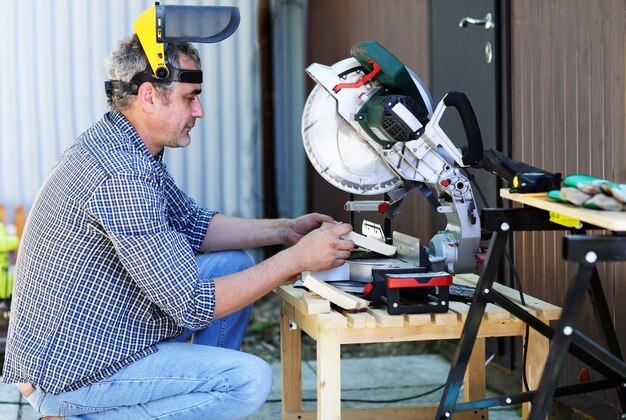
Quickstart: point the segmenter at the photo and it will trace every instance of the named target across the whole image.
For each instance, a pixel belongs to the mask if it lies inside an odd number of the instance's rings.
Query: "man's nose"
[[[192,117],[195,118],[200,118],[204,117],[204,110],[200,100],[197,96],[196,98],[196,102],[195,100],[192,109]]]

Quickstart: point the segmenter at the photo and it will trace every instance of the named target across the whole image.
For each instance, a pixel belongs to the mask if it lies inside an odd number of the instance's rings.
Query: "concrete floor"
[[[438,403],[442,390],[427,394],[432,390],[437,388],[445,382],[450,365],[446,359],[438,355],[405,356],[343,359],[341,366],[343,408],[364,407],[430,405]],[[38,414],[22,397],[14,385],[0,384],[0,420],[34,420],[39,418]],[[281,418],[281,380],[280,363],[272,364],[274,371],[274,381],[271,395],[266,403],[248,420],[275,420]],[[303,406],[304,410],[315,410],[316,401],[316,367],[314,361],[305,361],[302,366]],[[520,418],[521,409],[517,406],[504,409],[500,408],[490,410],[489,418],[493,420],[515,420]],[[427,393],[422,397],[395,403],[384,403],[384,401],[400,399]],[[375,404],[362,401],[379,401]]]

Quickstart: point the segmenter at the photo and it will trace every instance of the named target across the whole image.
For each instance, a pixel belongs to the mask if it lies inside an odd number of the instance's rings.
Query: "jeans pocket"
[[[103,411],[109,410],[113,407],[97,407],[81,405],[65,401],[62,401],[60,405],[60,414],[62,417],[69,416],[78,416],[82,415],[91,414]]]

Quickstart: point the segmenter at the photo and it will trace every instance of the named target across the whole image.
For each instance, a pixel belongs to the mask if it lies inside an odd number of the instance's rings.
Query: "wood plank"
[[[326,313],[331,312],[330,301],[317,294],[313,292],[303,292],[301,298],[306,314],[313,314]]]
[[[352,313],[345,311],[340,312],[346,317],[349,326],[355,328],[376,328],[376,321],[374,317],[370,314],[365,312]]]
[[[458,322],[458,318],[457,313],[453,312],[448,312],[444,313],[430,313],[432,321],[435,325],[453,325]]]
[[[309,293],[301,288],[296,288],[291,285],[283,285],[273,290],[280,296],[280,297],[294,307],[309,315],[331,312],[330,302],[327,300],[305,300],[303,297]]]
[[[346,328],[348,324],[346,318],[340,313],[333,311],[329,313],[319,314],[314,316],[315,321],[319,329],[341,329]]]
[[[516,202],[532,206],[541,209],[554,212],[606,229],[614,231],[626,231],[626,212],[595,210],[578,207],[570,204],[556,202],[546,197],[541,197],[529,196],[525,194],[512,193],[505,188],[500,190],[501,197]]]
[[[346,292],[334,286],[330,283],[325,282],[316,278],[315,273],[309,272],[307,271],[302,273],[303,282],[304,286],[338,306],[342,308],[350,310],[355,309],[363,309],[368,307],[370,302]]]
[[[528,309],[532,309],[538,318],[545,320],[554,320],[560,318],[561,308],[557,306],[534,297],[525,293],[523,295],[527,307],[523,307],[521,304],[521,298],[519,292],[516,290],[496,282],[494,282],[492,288],[531,313]],[[471,274],[455,275],[455,282],[459,284],[469,285],[470,286],[475,287],[478,280],[478,276]]]
[[[345,235],[342,235],[341,238],[347,240],[352,240],[356,245],[366,249],[383,255],[390,256],[394,255],[396,252],[396,247],[383,242],[363,235],[353,231]],[[322,226],[329,226],[332,224],[324,222]]]
[[[464,323],[467,318],[470,307],[466,304],[461,302],[451,301],[449,303],[449,307],[450,311],[456,313],[459,320],[460,321]]]
[[[390,315],[386,309],[378,309],[368,308],[367,312],[373,316],[376,320],[376,324],[381,327],[402,327],[404,324],[404,315]]]
[[[511,318],[511,314],[505,309],[491,303],[487,303],[485,308],[484,319],[488,321],[506,321]]]
[[[422,314],[405,314],[404,317],[405,322],[407,325],[414,326],[427,325],[432,323],[432,319],[429,313]]]

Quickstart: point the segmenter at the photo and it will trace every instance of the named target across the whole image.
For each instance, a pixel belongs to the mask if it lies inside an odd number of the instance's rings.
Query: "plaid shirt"
[[[32,383],[53,394],[75,390],[108,377],[120,369],[157,350],[154,344],[178,335],[186,328],[197,329],[207,327],[213,319],[215,286],[213,279],[199,279],[194,253],[199,250],[214,212],[202,208],[176,187],[159,156],[152,156],[135,130],[121,113],[110,113],[83,134],[64,154],[48,176],[32,207],[21,243],[17,263],[3,381]]]

